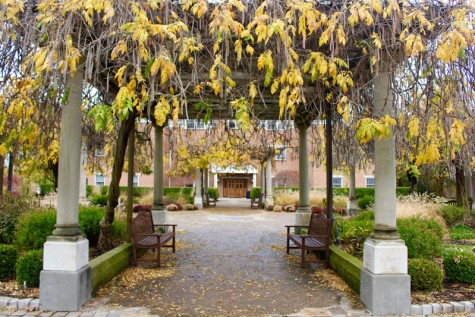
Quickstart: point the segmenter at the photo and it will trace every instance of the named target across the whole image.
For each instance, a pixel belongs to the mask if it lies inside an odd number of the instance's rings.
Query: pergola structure
[[[81,150],[81,96],[85,72],[82,64],[69,80],[70,91],[68,101],[62,110],[59,167],[58,207],[56,228],[44,247],[44,266],[40,281],[40,293],[42,308],[46,310],[75,311],[91,296],[90,269],[88,262],[88,243],[81,233],[78,222],[79,178]],[[396,221],[396,167],[394,138],[392,134],[387,138],[375,140],[375,226],[373,236],[365,243],[363,267],[361,274],[361,301],[376,315],[410,313],[410,279],[407,273],[407,248],[397,234]],[[299,104],[294,118],[299,134],[300,199],[295,221],[296,225],[308,224],[310,215],[309,197],[307,131],[317,112],[325,112],[327,133],[327,184],[331,184],[331,139],[332,109],[328,107],[319,108],[326,103],[323,91],[310,84],[302,87],[302,94],[307,102]],[[378,118],[391,114],[393,107],[393,92],[391,88],[392,69],[390,65],[391,55],[390,51],[383,51],[379,62],[373,66],[372,81],[374,117]],[[163,127],[155,124],[154,183],[154,213],[156,218],[166,217],[163,202]],[[188,106],[206,99],[215,119],[233,118],[235,112],[225,91],[217,95],[209,92],[198,97],[188,91],[183,94]],[[269,92],[269,88],[261,88],[261,98],[255,101],[251,114],[256,119],[279,119],[281,111],[277,97]],[[242,85],[248,85],[254,77],[263,77],[254,69],[243,62],[236,64],[233,76],[237,89]],[[203,118],[204,110],[185,106],[181,113],[188,118]],[[185,86],[194,81],[186,66],[181,66],[179,80]],[[270,168],[266,168],[267,204],[272,204],[271,179]],[[324,51],[327,47],[319,47],[317,37],[307,39],[307,47],[315,46]],[[323,0],[319,5],[330,12],[335,4]],[[328,211],[331,217],[331,189],[327,188]],[[198,81],[205,80],[206,72],[198,73]],[[201,184],[196,183],[196,194],[200,197]],[[354,47],[350,47],[346,53],[352,57]],[[267,156],[267,167],[271,166],[271,156]],[[103,86],[118,86],[106,81]],[[359,35],[366,39],[369,35],[363,32]],[[104,56],[109,56],[111,52],[104,52]],[[214,61],[209,59],[207,67]],[[201,171],[197,170],[198,180]]]

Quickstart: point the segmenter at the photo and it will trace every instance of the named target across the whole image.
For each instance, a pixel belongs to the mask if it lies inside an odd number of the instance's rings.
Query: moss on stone
[[[334,245],[330,247],[330,266],[355,292],[359,294],[360,292],[360,273],[362,266],[362,261],[350,255],[341,249],[337,246]]]

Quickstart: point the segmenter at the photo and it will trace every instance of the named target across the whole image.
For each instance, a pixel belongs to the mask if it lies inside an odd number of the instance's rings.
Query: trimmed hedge
[[[100,226],[99,224],[104,214],[104,209],[99,207],[81,207],[79,211],[79,224],[82,231],[87,237],[91,246],[96,246],[99,238],[100,230]]]
[[[446,278],[452,281],[457,281],[469,283],[475,286],[475,254],[467,250],[454,248],[449,248],[443,251],[443,262]]]
[[[41,184],[39,185],[40,191],[40,195],[44,195],[49,193],[52,192],[56,192],[56,188],[55,188],[54,184]]]
[[[397,219],[397,223],[398,231],[401,236],[401,239],[405,240],[406,245],[408,249],[408,258],[422,258],[431,259],[438,257],[442,254],[442,243],[444,236],[444,230],[442,224],[433,219],[426,219],[418,217],[412,217],[404,219]]]
[[[357,198],[361,198],[365,196],[373,196],[374,198],[374,194],[375,188],[367,187],[357,187],[359,188],[355,188],[355,193]],[[348,196],[349,194],[349,188],[333,188],[333,191],[334,195]],[[409,187],[397,187],[396,190],[396,195],[399,196],[405,196],[409,195]]]
[[[444,276],[442,270],[437,264],[430,260],[424,259],[408,259],[408,273],[411,277],[411,289],[415,290],[430,291],[436,291],[442,289],[442,284]]]
[[[259,187],[255,187],[251,188],[250,194],[250,198],[253,199],[258,199],[260,197],[261,193],[261,188]]]
[[[464,208],[455,206],[445,205],[447,206],[443,206],[439,209],[444,219],[449,226],[453,225],[455,223],[463,220]]]
[[[0,244],[0,279],[3,279],[13,277],[15,270],[15,266],[18,255],[18,251],[14,245],[8,245]]]
[[[219,190],[216,188],[208,188],[208,194],[209,198],[211,198],[218,199],[220,195],[219,194]]]
[[[40,273],[42,269],[43,265],[43,252],[40,248],[39,250],[32,250],[25,253],[19,257],[16,266],[16,279],[18,284],[27,286],[28,287],[38,287],[39,285]]]
[[[41,249],[46,241],[47,237],[51,235],[56,223],[56,211],[49,209],[45,209],[41,210],[35,210],[21,215],[17,224],[14,244],[21,250],[26,250]]]
[[[358,207],[362,209],[367,209],[369,206],[374,204],[375,200],[374,196],[368,196],[368,195],[358,199]]]
[[[273,187],[273,191],[282,190],[290,190],[294,192],[297,191],[299,191],[299,187],[287,187],[280,186],[276,187]]]
[[[171,193],[175,193],[179,194],[180,193],[184,195],[191,195],[193,188],[191,187],[164,187],[164,194],[165,196]],[[153,192],[153,187],[142,187],[138,186],[133,188],[133,197],[141,197],[150,193]],[[101,195],[107,195],[109,186],[105,185],[101,187]],[[91,195],[94,185],[87,185],[86,190],[88,195]],[[120,186],[120,193],[125,195],[127,192],[127,186]]]

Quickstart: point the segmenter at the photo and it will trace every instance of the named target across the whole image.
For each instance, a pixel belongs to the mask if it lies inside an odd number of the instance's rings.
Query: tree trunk
[[[114,212],[115,208],[118,204],[118,200],[120,193],[119,183],[122,173],[125,157],[127,147],[127,143],[130,131],[134,128],[135,117],[134,113],[130,113],[128,119],[120,123],[119,135],[118,135],[115,148],[111,182],[110,181],[108,196],[108,202],[106,208],[105,214],[100,223],[100,234],[98,244],[98,249],[105,251],[112,249],[112,223],[114,219]]]
[[[10,193],[12,192],[13,178],[13,167],[14,159],[13,152],[10,152],[9,155],[8,173],[7,188],[8,192]]]
[[[464,207],[467,211],[468,209],[468,202],[467,195],[465,187],[465,181],[464,170],[460,159],[458,155],[456,153],[455,166],[456,190],[456,198],[457,206],[460,207]]]
[[[132,235],[131,223],[133,207],[133,191],[134,167],[135,145],[135,127],[129,132],[128,143],[128,180],[127,185],[128,183],[127,194],[127,203],[126,207],[127,213],[127,229],[128,233],[127,237],[130,243]]]
[[[4,190],[4,163],[5,157],[1,155],[0,156],[0,197],[3,196]]]

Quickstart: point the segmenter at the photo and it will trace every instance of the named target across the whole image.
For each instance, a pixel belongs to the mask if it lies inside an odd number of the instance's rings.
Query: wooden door
[[[247,184],[247,180],[241,179],[225,179],[224,181],[223,196],[226,197],[239,198],[246,197]]]

